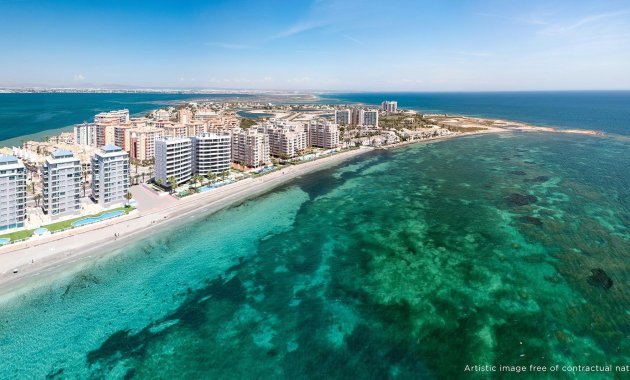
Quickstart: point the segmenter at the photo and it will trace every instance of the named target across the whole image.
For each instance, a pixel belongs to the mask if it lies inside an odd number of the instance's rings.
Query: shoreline
[[[172,227],[177,222],[188,222],[200,217],[206,217],[219,211],[263,195],[304,175],[329,168],[349,159],[374,151],[374,148],[358,148],[283,169],[255,178],[248,178],[205,193],[196,194],[144,213],[136,210],[127,215],[105,222],[78,228],[30,241],[17,243],[0,248],[0,299],[10,295],[12,297],[34,285],[51,278],[57,274],[75,269],[81,264],[85,264],[110,254],[126,245],[139,242],[148,234],[158,233]],[[113,234],[120,234],[116,239]],[[16,268],[19,273],[12,273]]]

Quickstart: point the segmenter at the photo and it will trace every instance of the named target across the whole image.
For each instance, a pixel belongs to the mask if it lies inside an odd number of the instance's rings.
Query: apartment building
[[[176,180],[178,185],[187,181],[191,178],[192,172],[192,142],[190,138],[160,138],[155,141],[155,180],[159,181],[163,184],[168,184],[168,179],[173,176]]]
[[[397,101],[383,101],[381,105],[382,110],[388,113],[396,113],[397,111]]]
[[[246,130],[237,130],[232,133],[232,161],[248,167],[257,167],[264,166],[270,161],[269,142],[269,137],[267,134],[259,132],[254,127]]]
[[[116,204],[124,204],[129,186],[129,155],[119,147],[111,145],[106,145],[100,150],[96,152],[92,158],[91,166],[92,176],[92,199],[96,202],[106,207]]]
[[[82,166],[79,158],[74,157],[73,153],[65,150],[56,150],[45,161],[43,165],[43,179],[42,210],[47,214],[54,218],[79,212],[81,208],[80,201]]]
[[[308,146],[319,147],[329,149],[337,148],[339,145],[339,132],[337,124],[330,123],[325,119],[318,119],[314,120],[311,120],[303,126],[307,136],[307,142]]]
[[[164,133],[163,129],[154,127],[145,127],[143,128],[132,128],[127,130],[127,137],[125,142],[126,144],[124,149],[128,152],[130,158],[142,161],[148,161],[154,159],[155,155],[155,143],[156,139],[164,138]]]
[[[351,110],[347,109],[343,110],[336,110],[335,113],[335,123],[339,125],[347,125],[351,124]]]
[[[209,171],[216,174],[221,173],[230,169],[231,159],[231,135],[227,134],[221,134],[207,133],[192,137],[192,164],[193,162],[192,172],[201,175],[206,175]]]
[[[119,110],[107,112],[97,113],[94,118],[94,122],[98,124],[121,123],[129,123],[129,109],[122,109],[124,110]]]
[[[363,120],[362,125],[370,125],[376,127],[378,127],[379,110],[364,110],[363,116]]]
[[[24,227],[24,222],[26,218],[26,170],[23,164],[19,162],[15,156],[9,155],[0,155],[0,231],[7,231]]]
[[[92,123],[84,123],[82,124],[78,124],[74,126],[74,141],[76,145],[79,145],[84,147],[89,146],[96,146],[95,136],[96,138],[96,124]]]
[[[303,128],[298,125],[272,120],[272,121],[258,125],[257,130],[261,133],[266,133],[269,137],[269,149],[270,155],[287,159],[299,156],[307,146],[307,135]]]

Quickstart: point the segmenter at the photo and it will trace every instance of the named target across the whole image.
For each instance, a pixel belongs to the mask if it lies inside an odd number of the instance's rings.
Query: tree
[[[142,176],[142,181],[144,184],[145,180],[145,174],[143,171]]]
[[[169,176],[167,180],[170,188],[170,191],[172,194],[177,186],[177,181],[175,177],[173,176]]]
[[[206,175],[206,177],[212,184],[216,179],[216,174],[209,170]]]
[[[132,193],[128,192],[125,195],[125,199],[129,202],[133,197]]]
[[[229,171],[225,170],[227,171],[223,171],[221,174],[222,179],[225,180],[229,175]]]
[[[155,183],[159,186],[161,187],[162,185],[162,180],[159,178],[155,180]]]
[[[40,202],[40,200],[42,196],[42,195],[38,193],[39,194],[35,194],[34,198],[36,205],[36,207],[38,207]]]

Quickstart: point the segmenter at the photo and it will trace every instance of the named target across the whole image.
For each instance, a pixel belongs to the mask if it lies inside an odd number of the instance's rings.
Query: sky
[[[497,91],[630,89],[630,1],[531,0],[455,1],[368,1],[348,0],[280,1],[112,0],[58,1],[0,0],[0,87],[33,86],[90,87],[106,86],[339,91]]]

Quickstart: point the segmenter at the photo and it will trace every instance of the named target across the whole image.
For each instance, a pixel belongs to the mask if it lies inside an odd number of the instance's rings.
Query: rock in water
[[[612,279],[611,279],[603,269],[597,268],[593,268],[595,269],[591,269],[592,274],[587,280],[590,285],[602,288],[607,290],[612,287],[613,283]]]
[[[534,178],[528,179],[523,180],[526,182],[542,183],[547,181],[551,178],[550,177],[542,175],[543,176],[538,176]]]
[[[542,226],[543,223],[539,218],[530,216],[525,216],[520,219],[523,221],[523,222],[537,226]]]
[[[517,170],[513,171],[507,172],[512,175],[517,175],[522,176],[526,175],[526,172],[525,172],[521,170]]]
[[[528,205],[537,201],[537,197],[532,195],[524,195],[516,193],[513,193],[508,196],[504,198],[508,203],[511,206],[521,206]]]

